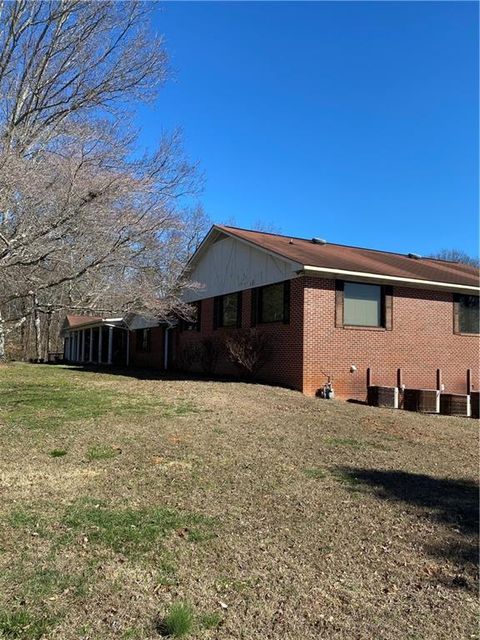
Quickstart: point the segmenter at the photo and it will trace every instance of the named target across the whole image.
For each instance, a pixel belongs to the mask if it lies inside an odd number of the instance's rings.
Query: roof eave
[[[325,275],[329,275],[336,279],[347,277],[354,278],[357,280],[372,281],[381,284],[387,284],[396,283],[414,288],[434,289],[448,291],[456,291],[465,293],[480,294],[480,286],[459,284],[405,277],[349,270],[338,269],[327,267],[320,267],[308,265],[304,265],[302,271],[307,275],[320,276]]]

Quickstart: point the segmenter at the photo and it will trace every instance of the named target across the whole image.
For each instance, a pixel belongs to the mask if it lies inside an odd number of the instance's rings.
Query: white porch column
[[[85,362],[85,332],[84,328],[81,332],[81,361],[82,363]]]
[[[93,328],[90,328],[90,333],[89,352],[89,362],[91,363],[93,360]]]
[[[102,344],[103,332],[103,328],[101,325],[98,330],[99,330],[98,349],[98,364],[102,364]]]
[[[112,357],[113,337],[113,327],[109,326],[108,343],[108,364],[111,365],[112,363]]]

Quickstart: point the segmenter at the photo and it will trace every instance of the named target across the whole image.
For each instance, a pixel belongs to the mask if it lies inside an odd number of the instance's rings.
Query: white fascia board
[[[307,275],[327,275],[349,277],[382,283],[383,282],[388,282],[403,284],[416,288],[436,288],[444,290],[448,290],[461,291],[467,293],[480,294],[480,287],[473,287],[473,286],[426,280],[412,278],[371,273],[367,272],[354,271],[324,267],[319,267],[304,265],[303,272]]]
[[[97,328],[105,326],[110,326],[120,328],[122,328],[121,323],[123,323],[123,318],[112,318],[108,319],[103,319],[69,328],[67,330],[71,332],[86,330]]]
[[[159,319],[152,316],[140,315],[142,314],[129,313],[124,319],[124,323],[129,330],[152,328],[159,327],[162,323]]]

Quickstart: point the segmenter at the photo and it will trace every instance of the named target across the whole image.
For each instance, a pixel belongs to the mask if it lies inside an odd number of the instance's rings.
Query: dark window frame
[[[480,329],[478,326],[476,331],[469,331],[462,327],[462,320],[461,316],[462,306],[462,301],[466,298],[474,298],[480,301],[479,297],[472,294],[454,294],[453,313],[454,316],[453,321],[454,334],[461,335],[471,336],[475,336],[480,334]]]
[[[335,326],[338,328],[355,329],[370,330],[393,330],[393,287],[390,285],[379,285],[372,283],[349,280],[335,280]],[[345,284],[364,284],[380,288],[380,325],[372,325],[348,324],[344,322]]]
[[[290,280],[287,280],[258,287],[252,290],[252,313],[251,322],[252,326],[259,324],[290,324]],[[283,285],[282,308],[282,317],[277,319],[267,320],[263,317],[263,297],[266,290]]]
[[[141,329],[136,329],[136,339],[135,344],[137,352],[148,353],[151,351],[151,328],[145,328]]]
[[[181,332],[186,331],[201,331],[202,300],[198,300],[189,304],[196,309],[196,320],[188,320],[182,317],[179,322],[179,328]]]
[[[214,297],[213,329],[215,330],[219,328],[229,329],[236,328],[241,328],[242,324],[242,291],[238,291]],[[231,323],[225,324],[224,311],[224,303],[226,298],[232,296],[236,296],[236,317],[235,322]]]

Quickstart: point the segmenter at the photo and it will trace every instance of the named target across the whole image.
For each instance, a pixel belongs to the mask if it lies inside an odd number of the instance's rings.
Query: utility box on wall
[[[399,406],[398,400],[399,392],[397,387],[389,387],[370,385],[372,386],[368,386],[367,395],[367,401],[368,405],[372,406],[388,408],[398,408]]]
[[[480,410],[479,406],[480,398],[480,391],[472,391],[470,396],[471,402],[471,417],[476,419],[480,419]]]
[[[471,415],[470,400],[470,396],[465,394],[460,394],[442,393],[440,397],[440,413],[444,415],[460,416],[467,417]]]
[[[426,413],[440,413],[440,391],[429,389],[405,389],[403,395],[404,405],[404,409],[407,410]]]

